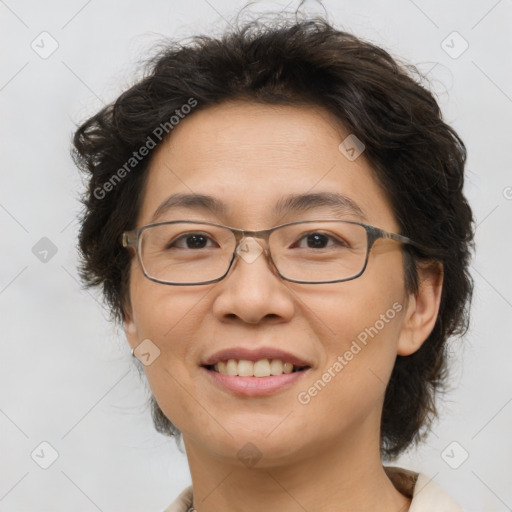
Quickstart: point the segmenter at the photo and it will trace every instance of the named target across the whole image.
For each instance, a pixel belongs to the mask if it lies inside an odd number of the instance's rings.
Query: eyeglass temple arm
[[[403,244],[410,245],[416,248],[427,255],[436,256],[437,252],[430,248],[418,243],[414,241],[409,238],[399,234],[389,232],[379,229],[379,238],[390,239],[396,241]]]
[[[127,231],[123,232],[121,238],[121,242],[123,247],[134,247],[135,249],[137,242],[137,233],[136,229],[131,231]]]

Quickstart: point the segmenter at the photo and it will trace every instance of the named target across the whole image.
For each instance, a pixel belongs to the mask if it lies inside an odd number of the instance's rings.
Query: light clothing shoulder
[[[408,512],[464,512],[460,505],[441,487],[424,474],[420,473],[417,480],[414,490],[413,499]]]
[[[408,512],[465,512],[450,495],[441,487],[425,474],[413,472],[402,468],[394,467],[385,467],[386,473],[397,489],[405,495],[412,498],[411,505]],[[193,512],[193,494],[191,486],[184,490],[164,512]]]

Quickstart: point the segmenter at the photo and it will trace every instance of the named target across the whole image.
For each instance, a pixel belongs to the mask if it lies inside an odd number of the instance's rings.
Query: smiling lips
[[[311,368],[305,361],[295,356],[276,349],[265,350],[229,349],[217,353],[206,360],[205,364],[202,365],[216,384],[235,393],[250,396],[270,394],[294,382]]]

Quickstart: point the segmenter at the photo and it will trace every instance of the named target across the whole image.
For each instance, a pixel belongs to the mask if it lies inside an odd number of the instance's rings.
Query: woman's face
[[[188,452],[208,453],[219,460],[262,456],[260,466],[284,460],[294,461],[337,445],[352,449],[378,447],[380,418],[385,389],[404,335],[409,298],[404,288],[402,255],[399,244],[379,239],[372,249],[365,273],[355,280],[328,284],[300,284],[282,280],[274,271],[263,252],[252,261],[238,257],[226,278],[214,284],[194,286],[171,286],[147,280],[135,257],[130,272],[130,306],[125,325],[128,340],[133,349],[146,340],[146,373],[154,396],[165,415],[182,431]],[[348,136],[325,110],[316,107],[278,106],[231,102],[193,113],[173,129],[170,139],[154,151],[137,227],[157,221],[185,219],[211,221],[246,230],[261,230],[291,221],[332,218],[361,221],[396,233],[399,229],[386,196],[374,178],[364,153],[353,161],[354,154],[340,152],[339,145]],[[224,376],[205,364],[229,359],[264,360],[305,363],[306,369],[296,373],[270,377]],[[310,208],[274,214],[274,205],[290,195],[337,193],[349,199],[357,208],[310,204]],[[154,220],[155,211],[170,195],[179,193],[209,195],[225,205],[223,210],[215,213],[207,208],[179,206],[164,211]],[[272,363],[277,373],[286,369],[278,363]],[[230,368],[247,371],[232,361]],[[260,370],[266,373],[266,363],[259,363]]]

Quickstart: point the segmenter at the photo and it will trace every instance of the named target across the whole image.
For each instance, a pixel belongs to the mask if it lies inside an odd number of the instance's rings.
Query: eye
[[[176,248],[183,249],[202,249],[207,247],[208,242],[212,242],[212,246],[218,246],[209,236],[203,233],[197,232],[191,232],[182,235],[169,242],[166,246],[166,249]]]
[[[347,243],[337,237],[320,232],[311,232],[301,237],[292,247],[304,248],[317,249],[323,249],[327,247],[337,246],[340,247],[348,247]],[[301,242],[306,241],[306,247]],[[329,242],[333,242],[330,245]]]

